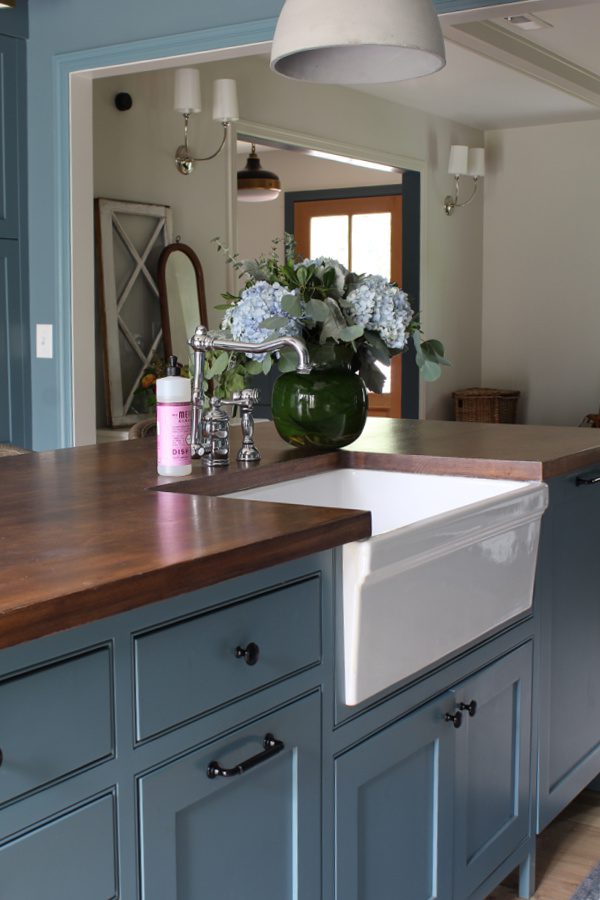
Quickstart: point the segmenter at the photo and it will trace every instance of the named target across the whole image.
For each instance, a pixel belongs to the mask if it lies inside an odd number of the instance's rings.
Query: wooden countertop
[[[154,440],[121,442],[0,459],[0,557],[2,568],[2,591],[0,597],[0,648],[12,645],[370,535],[370,513],[229,500],[216,496],[246,486],[283,480],[306,473],[345,466],[533,480],[548,478],[600,462],[600,434],[592,429],[402,421],[371,419],[361,439],[344,451],[320,454],[293,449],[281,441],[270,424],[258,425],[255,433],[264,461],[247,469],[234,462],[227,469],[210,471],[196,463],[191,476],[175,480],[156,476]]]

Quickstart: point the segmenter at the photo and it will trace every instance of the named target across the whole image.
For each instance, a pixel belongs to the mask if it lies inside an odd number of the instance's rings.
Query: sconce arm
[[[197,162],[207,161],[215,158],[222,150],[226,142],[230,125],[229,121],[223,121],[223,137],[218,147],[212,154],[201,157],[193,157],[190,151],[188,141],[189,114],[184,114],[185,125],[184,126],[184,143],[177,148],[175,155],[175,163],[178,170],[181,174],[191,174],[193,171],[193,164]]]
[[[470,197],[466,200],[462,202],[459,202],[460,181],[460,175],[455,175],[455,191],[454,196],[449,195],[444,199],[443,206],[444,210],[448,216],[452,215],[455,208],[460,208],[465,207],[471,203],[476,195],[479,181],[477,176],[473,176],[473,189]]]

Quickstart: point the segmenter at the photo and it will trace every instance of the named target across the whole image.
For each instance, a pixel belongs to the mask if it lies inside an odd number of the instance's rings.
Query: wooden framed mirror
[[[189,246],[178,240],[164,248],[159,259],[158,277],[163,339],[165,358],[175,354],[183,364],[188,360],[189,350],[187,342],[199,324],[208,325],[203,270],[197,255]]]

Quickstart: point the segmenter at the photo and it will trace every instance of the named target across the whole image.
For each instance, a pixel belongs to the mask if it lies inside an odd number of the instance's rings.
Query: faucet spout
[[[297,370],[298,374],[309,374],[312,370],[308,350],[305,343],[299,338],[285,336],[258,343],[236,341],[210,332],[203,325],[199,325],[188,343],[194,352],[194,376],[192,394],[192,457],[197,458],[204,454],[201,441],[202,421],[202,413],[204,401],[204,381],[206,352],[213,349],[257,355],[274,352],[289,347],[294,350],[298,358]]]

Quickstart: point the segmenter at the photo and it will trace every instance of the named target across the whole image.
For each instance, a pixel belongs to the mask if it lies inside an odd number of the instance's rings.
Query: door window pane
[[[345,267],[349,268],[348,215],[338,215],[336,216],[321,216],[310,218],[310,254],[312,258],[323,256],[335,259],[342,263]]]
[[[392,217],[390,211],[380,213],[356,214],[352,215],[352,270],[357,273],[373,274],[382,276],[389,280],[391,279],[391,239]]]

